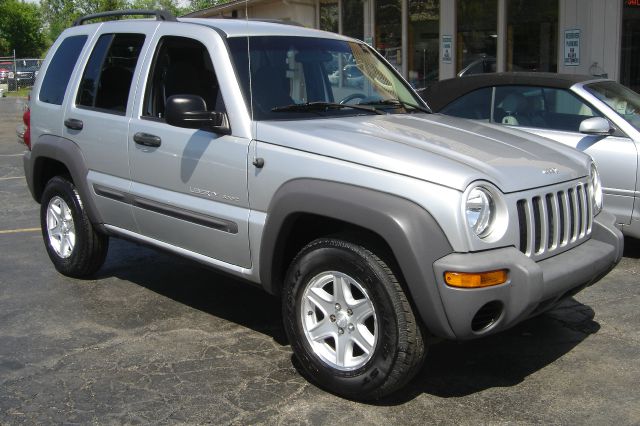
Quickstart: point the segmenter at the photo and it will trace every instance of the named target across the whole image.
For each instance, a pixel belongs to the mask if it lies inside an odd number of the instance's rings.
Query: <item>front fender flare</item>
[[[453,251],[448,239],[434,218],[423,208],[409,200],[398,196],[348,184],[312,179],[296,179],[286,183],[275,193],[269,207],[260,250],[260,278],[265,289],[272,294],[279,293],[280,285],[274,271],[274,263],[282,252],[287,233],[287,219],[299,213],[307,213],[347,222],[372,231],[384,239],[391,249],[399,265],[414,304],[424,323],[433,334],[443,337],[453,337],[442,306],[433,270],[433,263]]]

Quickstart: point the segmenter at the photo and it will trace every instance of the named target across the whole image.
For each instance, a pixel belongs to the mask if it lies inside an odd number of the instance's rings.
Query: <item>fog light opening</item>
[[[487,303],[480,308],[475,315],[472,320],[471,327],[473,332],[479,332],[485,330],[491,326],[496,323],[502,314],[503,308],[503,304],[499,301],[492,301]]]

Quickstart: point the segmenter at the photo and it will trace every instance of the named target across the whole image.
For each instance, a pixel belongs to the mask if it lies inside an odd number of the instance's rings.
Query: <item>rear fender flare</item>
[[[61,163],[67,168],[78,191],[89,218],[95,226],[104,223],[93,201],[90,188],[87,181],[88,169],[81,150],[74,142],[68,139],[51,135],[42,135],[33,146],[32,151],[25,156],[24,164],[27,183],[34,199],[39,202],[46,183],[42,181],[43,167],[46,159],[52,159]]]

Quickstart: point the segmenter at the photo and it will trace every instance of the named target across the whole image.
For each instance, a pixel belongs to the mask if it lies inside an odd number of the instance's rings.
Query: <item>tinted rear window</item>
[[[111,33],[101,35],[96,44],[90,56],[81,81],[76,105],[120,113],[125,113],[132,79],[145,38],[144,34]]]
[[[70,36],[62,42],[52,58],[41,86],[39,96],[40,101],[53,104],[61,105],[72,73],[79,56],[87,40],[87,35]]]

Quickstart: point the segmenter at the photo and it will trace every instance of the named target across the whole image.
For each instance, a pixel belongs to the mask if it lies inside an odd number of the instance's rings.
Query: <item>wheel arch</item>
[[[433,262],[453,251],[442,229],[428,211],[409,200],[398,196],[348,184],[314,179],[296,179],[286,183],[275,193],[269,207],[260,250],[260,278],[265,290],[273,294],[279,294],[292,252],[306,241],[299,236],[318,237],[334,234],[347,235],[361,244],[372,243],[383,250],[388,247],[389,253],[381,253],[391,257],[409,290],[408,295],[427,328],[434,334],[445,337],[453,336],[443,311],[433,269]]]
[[[89,186],[86,179],[88,171],[84,158],[80,149],[74,142],[68,139],[51,135],[42,135],[34,145],[32,151],[26,154],[24,160],[25,175],[31,193],[34,199],[39,203],[47,183],[53,176],[65,176],[73,182],[79,194],[90,220],[95,226],[102,223],[101,217],[92,199]]]

